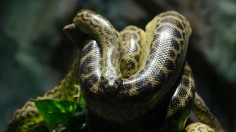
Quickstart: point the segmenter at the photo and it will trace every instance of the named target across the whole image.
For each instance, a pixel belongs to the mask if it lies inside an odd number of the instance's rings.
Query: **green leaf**
[[[48,124],[63,124],[68,122],[68,121],[73,115],[77,110],[77,104],[73,102],[65,100],[55,100],[45,99],[43,100],[34,100],[34,102],[39,112],[43,117]]]
[[[81,96],[79,100],[79,104],[82,105],[86,105],[86,102],[83,96]]]

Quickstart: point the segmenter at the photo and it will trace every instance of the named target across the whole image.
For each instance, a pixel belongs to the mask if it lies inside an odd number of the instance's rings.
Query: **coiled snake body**
[[[87,40],[84,45],[81,53],[81,57],[77,58],[73,67],[67,78],[59,85],[60,89],[59,95],[67,95],[57,98],[61,99],[68,98],[72,100],[78,89],[74,84],[80,87],[85,98],[88,111],[88,124],[91,131],[106,131],[110,130],[125,131],[183,131],[192,108],[195,108],[195,113],[198,113],[199,117],[204,116],[208,116],[207,120],[202,121],[200,118],[198,119],[208,125],[197,123],[187,126],[186,130],[191,131],[220,129],[220,125],[217,120],[210,112],[198,95],[195,96],[195,85],[191,70],[188,64],[185,60],[191,28],[189,23],[185,17],[178,13],[173,11],[162,13],[157,16],[147,24],[145,31],[135,26],[128,26],[119,33],[108,20],[98,14],[88,10],[82,10],[74,19],[74,23],[79,31],[87,35]],[[28,122],[18,121],[23,117],[23,113],[29,113],[36,110],[32,104],[30,108],[24,107],[16,112],[9,126],[14,126],[16,121],[23,122],[22,125]],[[32,122],[35,118],[36,112],[32,116]],[[44,94],[43,98],[48,98],[48,94]],[[58,95],[51,91],[51,95]],[[23,118],[30,118],[29,114]],[[61,86],[66,83],[69,86]],[[71,90],[70,95],[66,92]]]

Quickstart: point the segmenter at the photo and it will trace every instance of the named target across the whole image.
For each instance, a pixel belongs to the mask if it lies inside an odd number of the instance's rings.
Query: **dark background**
[[[119,30],[123,29],[127,25],[135,25],[144,28],[147,22],[151,20],[153,17],[161,12],[169,10],[175,10],[187,17],[191,24],[193,31],[191,37],[187,59],[192,68],[197,86],[197,90],[204,99],[212,111],[218,117],[226,131],[236,131],[236,49],[236,0],[144,0],[49,0],[40,0],[36,1],[28,0],[1,0],[0,5],[0,131],[3,131],[16,108],[20,106],[27,100],[42,94],[59,82],[67,72],[73,58],[75,48],[65,36],[62,30],[64,25],[71,23],[72,19],[78,10],[85,9],[91,9],[101,14],[110,20],[113,25]]]

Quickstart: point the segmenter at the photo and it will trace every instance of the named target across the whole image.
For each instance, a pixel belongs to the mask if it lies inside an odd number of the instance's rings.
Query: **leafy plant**
[[[42,99],[37,100],[33,100],[33,101],[39,112],[39,113],[44,119],[46,123],[46,126],[53,126],[53,132],[71,132],[80,130],[85,131],[87,129],[85,121],[85,107],[84,109],[85,103],[83,97],[81,97],[78,106],[75,102],[64,100]],[[28,130],[28,132],[47,132],[49,131],[47,127],[46,128],[44,124],[39,126],[32,129]]]

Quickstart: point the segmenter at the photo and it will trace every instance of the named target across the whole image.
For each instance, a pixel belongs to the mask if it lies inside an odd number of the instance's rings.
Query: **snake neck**
[[[117,48],[119,48],[114,46],[108,49],[107,49],[106,53],[104,52],[103,56],[102,73],[102,80],[101,80],[104,87],[107,92],[115,92],[118,88],[121,83],[121,73],[119,69],[120,59],[120,55]]]
[[[102,70],[101,81],[104,86],[104,89],[109,92],[112,91],[116,91],[121,81],[121,74],[119,70],[119,33],[112,25],[108,20],[99,14],[96,13],[88,10],[84,10],[80,12],[79,12],[73,20],[77,27],[78,26],[80,30],[86,34],[87,34],[95,39],[99,44],[102,50]]]

